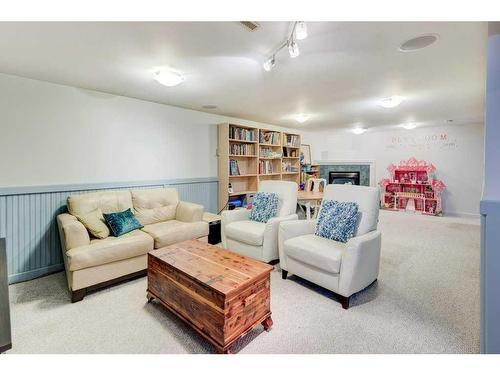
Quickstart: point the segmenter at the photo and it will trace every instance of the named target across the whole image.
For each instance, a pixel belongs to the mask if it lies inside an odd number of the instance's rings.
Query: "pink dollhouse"
[[[436,167],[431,163],[412,157],[406,161],[402,160],[398,166],[392,164],[387,167],[390,175],[389,179],[382,179],[379,183],[382,191],[381,196],[381,207],[389,210],[408,211],[430,215],[442,215],[441,194],[446,187],[442,181],[435,178]]]

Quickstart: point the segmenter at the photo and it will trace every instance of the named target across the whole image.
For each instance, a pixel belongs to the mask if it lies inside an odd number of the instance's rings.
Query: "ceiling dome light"
[[[288,44],[288,48],[290,57],[293,58],[297,57],[300,53],[299,48],[296,42],[292,40]]]
[[[437,34],[426,34],[410,39],[400,45],[399,50],[402,52],[411,52],[419,50],[429,46],[437,41],[439,37]]]
[[[306,23],[304,21],[300,21],[296,23],[295,34],[297,40],[302,40],[306,38],[308,36]]]
[[[411,130],[416,128],[417,126],[417,124],[415,123],[406,123],[408,124],[403,124],[402,127],[407,130]]]
[[[359,135],[364,133],[368,130],[366,128],[362,128],[358,127],[353,129],[352,128],[351,132],[357,135]]]
[[[154,73],[154,79],[159,83],[165,86],[172,87],[177,85],[183,82],[185,79],[181,74],[175,71],[168,69],[161,69],[163,70],[159,70]]]
[[[272,70],[275,65],[275,57],[274,55],[266,61],[263,65],[264,70],[268,71],[268,72]]]
[[[385,98],[381,100],[380,99],[379,105],[385,108],[393,108],[399,105],[404,101],[404,97],[400,96],[392,96],[390,97]]]
[[[306,122],[310,117],[310,115],[301,113],[296,115],[295,118],[297,122],[302,123]]]

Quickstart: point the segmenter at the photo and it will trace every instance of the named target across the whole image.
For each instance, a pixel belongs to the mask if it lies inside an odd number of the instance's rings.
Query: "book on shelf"
[[[280,138],[280,133],[276,132],[269,131],[265,131],[261,130],[260,133],[260,137],[259,142],[265,144],[279,145],[280,143],[279,136]]]
[[[285,172],[299,172],[299,168],[298,167],[293,165],[292,162],[283,162],[282,165],[282,171]]]
[[[229,145],[229,153],[232,155],[253,156],[255,155],[255,145],[251,144],[234,144],[234,143]]]
[[[248,129],[230,126],[229,129],[229,138],[235,140],[240,140],[253,142],[256,140],[255,133],[257,131]]]
[[[239,167],[237,160],[230,159],[229,162],[229,175],[232,176],[237,176],[241,175]]]
[[[272,161],[268,160],[261,160],[259,163],[259,174],[270,174],[274,173],[274,169]]]
[[[300,147],[300,136],[296,135],[288,134],[286,134],[286,146],[291,147]]]

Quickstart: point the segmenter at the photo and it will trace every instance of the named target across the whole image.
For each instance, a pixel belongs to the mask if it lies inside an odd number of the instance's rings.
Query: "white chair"
[[[279,196],[278,211],[277,216],[271,219],[266,223],[249,220],[250,210],[246,209],[241,209],[222,212],[221,229],[222,243],[225,248],[267,263],[279,258],[278,253],[278,232],[280,222],[298,219],[296,212],[298,186],[295,182],[283,181],[261,181],[259,188],[259,192],[270,192],[275,193]]]
[[[379,209],[379,188],[350,185],[331,184],[326,187],[323,200],[335,200],[343,202],[356,202],[358,206],[358,220],[357,227],[354,237],[343,243],[320,237],[315,235],[316,220],[288,221],[280,224],[279,237],[279,246],[280,266],[282,270],[282,278],[286,279],[289,272],[323,287],[336,293],[344,309],[348,309],[350,297],[368,286],[378,278],[381,248],[381,234],[377,229]]]

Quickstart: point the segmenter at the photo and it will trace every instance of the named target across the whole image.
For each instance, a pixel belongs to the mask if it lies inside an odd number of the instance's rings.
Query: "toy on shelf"
[[[410,159],[401,161],[398,166],[391,164],[387,167],[390,177],[380,180],[379,185],[382,191],[381,198],[381,207],[386,209],[402,211],[410,211],[423,214],[440,216],[442,215],[441,194],[446,187],[442,181],[435,178],[436,167],[431,163],[411,157]]]

